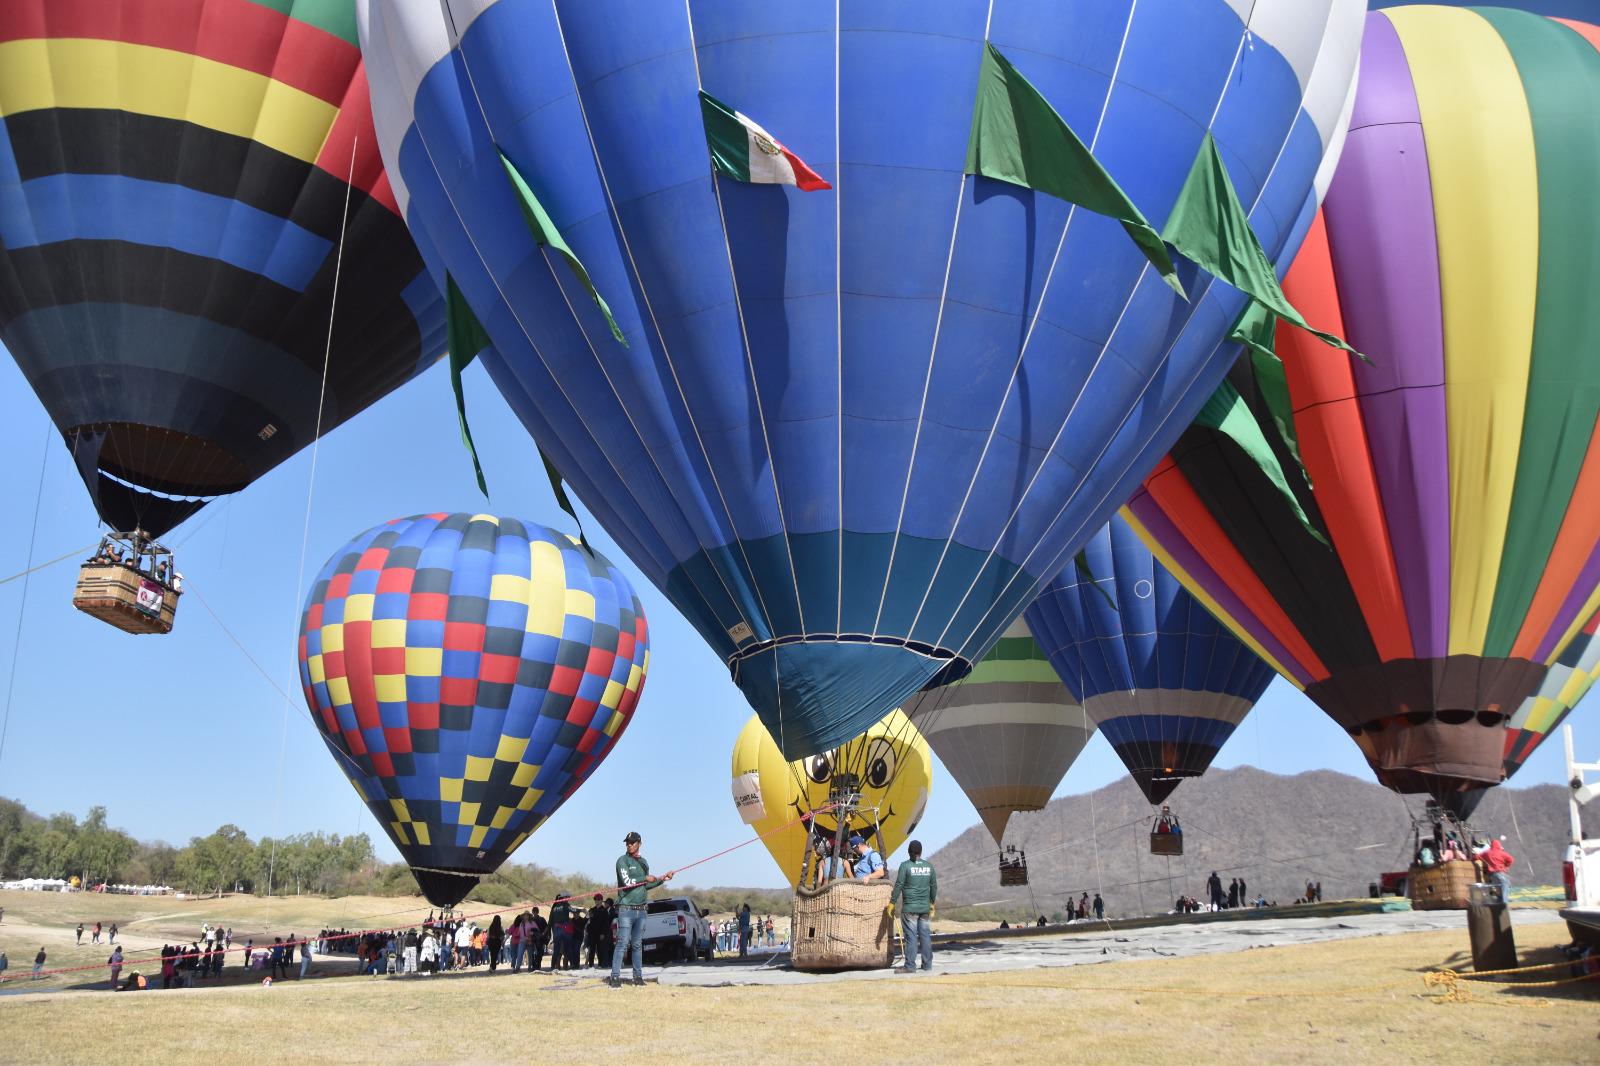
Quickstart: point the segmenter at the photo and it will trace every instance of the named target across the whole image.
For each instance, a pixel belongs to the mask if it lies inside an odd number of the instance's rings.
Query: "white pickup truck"
[[[689,897],[667,897],[649,900],[642,937],[645,957],[654,955],[657,961],[682,961],[713,957],[713,944],[708,920]]]
[[[1575,940],[1600,945],[1600,838],[1584,838],[1581,821],[1582,807],[1600,795],[1600,781],[1585,784],[1583,772],[1600,773],[1600,762],[1580,763],[1575,761],[1571,727],[1566,725],[1563,729],[1568,781],[1572,838],[1564,857],[1563,878],[1568,906],[1560,911]]]

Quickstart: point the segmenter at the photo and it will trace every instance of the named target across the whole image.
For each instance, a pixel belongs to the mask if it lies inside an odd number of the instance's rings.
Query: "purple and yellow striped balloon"
[[[1369,14],[1349,137],[1324,206],[1285,283],[1290,296],[1318,326],[1343,334],[1373,361],[1365,366],[1314,351],[1297,332],[1278,332],[1304,479],[1267,411],[1269,394],[1244,366],[1234,373],[1323,544],[1253,465],[1213,430],[1192,428],[1129,504],[1132,516],[1185,583],[1354,736],[1383,782],[1403,791],[1445,794],[1501,781],[1507,719],[1527,702],[1600,603],[1600,299],[1600,28],[1506,9],[1417,6]]]

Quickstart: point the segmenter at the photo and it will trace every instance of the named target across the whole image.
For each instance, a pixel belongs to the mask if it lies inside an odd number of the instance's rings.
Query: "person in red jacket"
[[[1486,848],[1478,852],[1478,856],[1483,862],[1490,880],[1500,887],[1502,900],[1509,903],[1510,881],[1506,871],[1514,864],[1514,858],[1502,845],[1503,837],[1491,839]]]

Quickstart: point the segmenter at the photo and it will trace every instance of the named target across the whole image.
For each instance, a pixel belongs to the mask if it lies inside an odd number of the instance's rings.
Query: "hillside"
[[[1028,888],[1000,888],[993,840],[978,823],[931,856],[940,878],[941,902],[953,906],[992,902],[992,913],[1052,913],[1083,892],[1101,892],[1111,916],[1168,910],[1179,894],[1204,897],[1206,877],[1215,869],[1224,881],[1243,876],[1252,896],[1260,891],[1270,900],[1288,904],[1304,893],[1306,881],[1321,881],[1325,899],[1364,896],[1381,871],[1405,868],[1412,842],[1409,808],[1422,811],[1420,797],[1402,798],[1377,785],[1327,770],[1284,776],[1242,766],[1186,782],[1172,795],[1172,806],[1185,824],[1185,856],[1171,859],[1149,855],[1148,833],[1152,810],[1132,780],[1124,779],[1092,793],[1059,798],[1039,812],[1012,816],[1005,841],[1027,851],[1031,882]],[[1511,872],[1513,885],[1560,884],[1560,858],[1567,836],[1566,799],[1561,786],[1550,784],[1523,789],[1495,789],[1484,799],[1472,822],[1481,831],[1504,835],[1517,862]]]

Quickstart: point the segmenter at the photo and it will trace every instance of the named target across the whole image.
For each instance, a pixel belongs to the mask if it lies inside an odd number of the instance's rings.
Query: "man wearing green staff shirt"
[[[648,891],[662,886],[674,876],[672,870],[658,877],[651,877],[648,863],[640,854],[642,839],[637,832],[629,832],[624,839],[626,851],[616,862],[617,885],[619,890],[617,913],[617,938],[613,954],[608,985],[613,988],[621,988],[620,968],[624,952],[631,951],[633,984],[641,987],[644,983],[642,972],[642,940]]]
[[[908,843],[909,861],[899,866],[891,897],[890,908],[900,904],[904,955],[904,964],[899,972],[916,973],[915,961],[920,949],[922,971],[932,970],[932,950],[930,921],[937,900],[937,881],[934,868],[921,858],[922,848],[920,841],[914,840]]]

